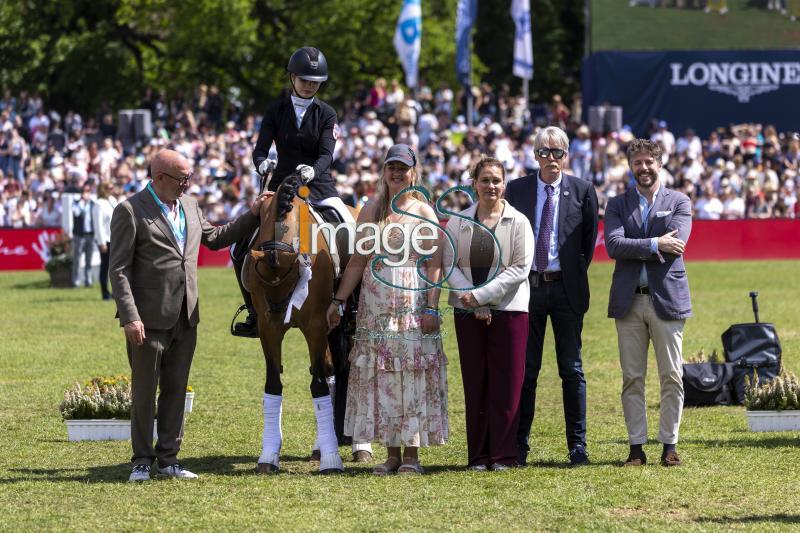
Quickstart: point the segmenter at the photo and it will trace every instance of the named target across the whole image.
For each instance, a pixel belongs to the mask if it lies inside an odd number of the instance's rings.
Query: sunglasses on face
[[[562,149],[556,148],[540,148],[535,150],[535,154],[542,159],[547,159],[552,153],[553,159],[561,159],[566,156],[566,151]]]
[[[178,182],[178,184],[182,186],[187,184],[192,178],[193,174],[190,174],[186,176],[179,178],[177,178],[165,172],[161,173],[165,175],[177,182]]]

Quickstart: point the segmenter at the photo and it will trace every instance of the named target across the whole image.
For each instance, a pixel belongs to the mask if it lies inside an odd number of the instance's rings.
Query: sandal
[[[373,469],[373,474],[377,476],[384,476],[398,472],[399,466],[400,468],[402,464],[399,458],[393,457],[389,457],[384,463],[376,465]]]
[[[407,462],[404,460],[397,470],[398,474],[403,474],[420,475],[424,473],[424,469],[420,464],[418,460],[411,460]]]

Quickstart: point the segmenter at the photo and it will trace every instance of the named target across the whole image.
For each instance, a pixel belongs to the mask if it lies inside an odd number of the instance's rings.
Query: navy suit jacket
[[[644,230],[638,195],[634,186],[624,194],[609,200],[605,214],[604,239],[609,256],[616,260],[609,300],[608,316],[612,318],[623,318],[631,307],[639,281],[641,267],[644,261],[647,273],[649,290],[657,316],[665,320],[675,320],[687,318],[692,315],[689,288],[683,257],[660,252],[653,254],[650,250],[650,238],[658,237],[677,229],[676,237],[687,243],[691,232],[692,218],[691,202],[688,197],[680,192],[668,189],[662,185],[648,216],[648,232]]]
[[[558,252],[563,282],[570,306],[577,314],[585,314],[589,307],[590,296],[587,271],[593,256],[598,227],[598,218],[597,197],[593,185],[589,182],[562,172],[561,195],[559,199],[558,216]],[[513,180],[507,186],[505,197],[509,203],[528,218],[534,229],[536,224],[537,186],[539,171],[535,173]]]

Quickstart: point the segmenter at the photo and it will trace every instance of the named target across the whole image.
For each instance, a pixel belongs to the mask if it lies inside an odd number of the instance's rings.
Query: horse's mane
[[[277,220],[280,221],[284,220],[286,216],[293,208],[293,201],[296,196],[299,189],[302,185],[301,176],[296,172],[285,177],[280,186],[276,194],[277,210]]]

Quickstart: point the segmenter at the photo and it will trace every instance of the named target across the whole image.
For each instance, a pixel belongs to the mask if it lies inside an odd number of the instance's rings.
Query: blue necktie
[[[536,270],[539,272],[544,272],[549,262],[549,253],[551,236],[553,229],[553,203],[552,198],[554,190],[553,185],[546,185],[545,189],[547,196],[541,213],[538,236],[535,249],[535,258]]]

